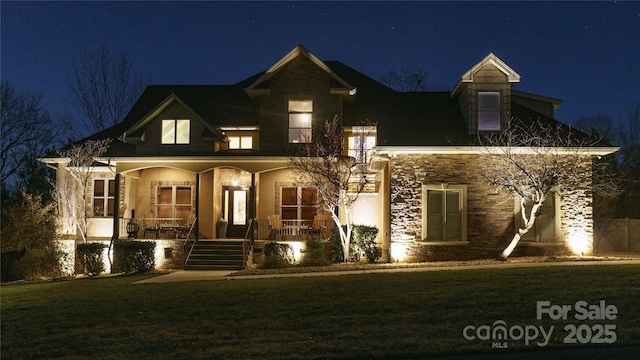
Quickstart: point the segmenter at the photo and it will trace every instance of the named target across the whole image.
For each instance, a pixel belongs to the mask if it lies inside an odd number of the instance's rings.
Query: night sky
[[[74,54],[86,48],[96,48],[105,41],[113,50],[126,52],[138,66],[151,76],[153,84],[232,84],[267,69],[300,43],[321,60],[338,60],[377,80],[385,73],[403,66],[428,71],[430,90],[452,90],[460,76],[490,52],[494,53],[523,77],[515,89],[564,100],[556,115],[559,120],[570,123],[577,117],[605,114],[615,117],[623,116],[632,105],[640,105],[640,2],[299,2],[1,2],[1,78],[12,82],[19,89],[40,92],[53,112],[62,111],[67,91],[67,77]]]

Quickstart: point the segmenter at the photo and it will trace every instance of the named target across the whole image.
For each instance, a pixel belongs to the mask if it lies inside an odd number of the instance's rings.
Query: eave
[[[511,152],[517,154],[534,154],[542,152],[554,152],[567,155],[576,153],[576,148],[540,148],[518,147],[514,148],[498,147],[464,146],[377,146],[375,149],[378,155],[387,155],[391,157],[399,155],[434,155],[438,154],[453,155],[478,155],[503,152],[508,149]],[[580,149],[578,152],[583,155],[603,156],[611,154],[619,150],[619,147],[586,147]]]

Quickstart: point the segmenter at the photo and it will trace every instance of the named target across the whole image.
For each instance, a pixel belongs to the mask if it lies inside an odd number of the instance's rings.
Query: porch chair
[[[158,239],[159,237],[159,226],[157,220],[154,218],[149,214],[145,214],[143,218],[143,234],[145,238],[148,238],[146,233],[150,233],[154,234],[153,240],[154,239]]]
[[[279,234],[282,240],[284,237],[284,230],[282,222],[280,215],[275,214],[277,215],[271,215],[267,216],[269,224],[269,229],[270,231],[269,236],[269,240],[275,240],[276,236]]]
[[[321,239],[326,239],[326,231],[327,225],[326,223],[328,219],[326,215],[315,215],[314,217],[313,224],[311,228],[307,229],[307,235],[311,235],[311,239],[315,240],[314,235],[318,235]]]

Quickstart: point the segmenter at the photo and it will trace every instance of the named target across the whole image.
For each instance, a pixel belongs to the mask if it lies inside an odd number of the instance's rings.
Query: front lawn
[[[143,275],[19,285],[1,286],[1,355],[3,359],[55,358],[66,359],[213,359],[409,358],[472,353],[492,353],[560,347],[611,346],[640,345],[640,265],[603,265],[597,266],[558,266],[539,268],[495,269],[354,275],[321,277],[189,282],[161,284],[131,284],[152,275]],[[537,301],[550,301],[550,305],[571,305],[567,319],[551,320],[547,314],[537,320]],[[607,307],[616,306],[617,316],[590,320],[578,320],[575,303],[584,300],[591,316],[599,315],[602,300]],[[536,344],[543,341],[542,334],[526,344],[524,336],[518,339],[519,329],[533,333],[533,327],[547,331],[553,326],[549,343],[543,348]],[[493,330],[498,320],[504,321],[511,338],[482,340],[485,329]],[[573,325],[578,330],[576,344],[562,344]],[[598,338],[599,326],[609,330]],[[474,339],[468,340],[463,334],[465,328]],[[594,345],[600,339],[607,342]]]

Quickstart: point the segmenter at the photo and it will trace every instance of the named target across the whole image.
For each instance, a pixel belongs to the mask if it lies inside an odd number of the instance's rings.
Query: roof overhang
[[[112,164],[116,164],[116,172],[121,173],[147,168],[160,167],[175,168],[197,173],[203,172],[215,168],[236,168],[248,171],[252,173],[258,173],[270,170],[285,168],[289,166],[289,161],[288,157],[282,156],[156,156],[148,156],[144,157],[114,157],[110,159]]]
[[[577,152],[576,148],[543,148],[517,147],[513,148],[499,147],[465,146],[376,146],[377,154],[393,157],[399,155],[415,155],[420,154],[425,155],[446,154],[450,155],[475,154],[481,155],[483,154],[500,153],[508,150],[512,153],[519,154],[535,154],[545,152],[570,155]],[[578,152],[582,155],[602,156],[611,154],[619,150],[619,147],[587,147],[580,148]]]

